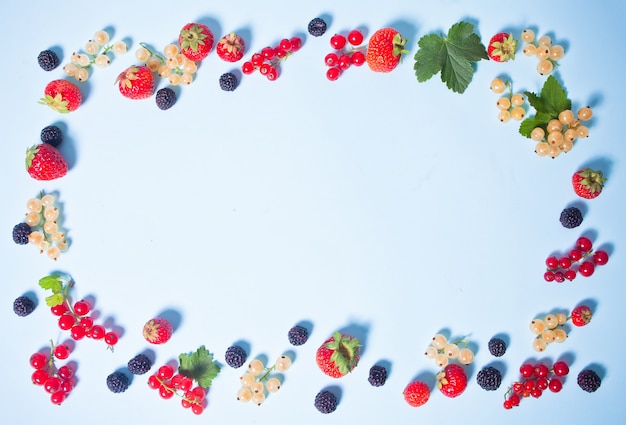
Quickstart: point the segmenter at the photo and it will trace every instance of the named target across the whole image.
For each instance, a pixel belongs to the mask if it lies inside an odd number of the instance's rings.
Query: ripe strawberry
[[[67,80],[61,79],[49,82],[46,86],[44,92],[45,97],[40,99],[39,103],[47,106],[61,113],[68,113],[77,109],[80,105],[82,101],[82,94],[79,88],[73,83]]]
[[[243,38],[235,33],[233,32],[222,37],[218,42],[216,48],[216,52],[219,57],[223,60],[229,62],[234,62],[239,61],[243,57],[245,48],[245,44]]]
[[[455,363],[449,363],[437,376],[437,385],[441,392],[448,397],[453,398],[458,396],[467,388],[467,376],[463,368],[459,365]]]
[[[504,62],[515,59],[515,53],[517,46],[517,40],[514,38],[512,33],[501,32],[494,35],[491,39],[488,46],[488,54],[491,59],[498,62]]]
[[[182,52],[184,56],[193,61],[198,62],[206,58],[213,47],[214,42],[214,38],[213,34],[207,26],[199,23],[188,23],[181,29],[178,40]]]
[[[173,331],[173,327],[169,321],[161,317],[157,317],[148,321],[143,328],[143,336],[149,343],[154,344],[162,344],[168,341],[172,335]]]
[[[60,152],[52,145],[44,143],[30,147],[26,152],[26,169],[30,176],[37,180],[52,180],[65,176],[68,170],[68,165]]]
[[[337,331],[320,346],[316,353],[316,361],[322,372],[331,377],[335,378],[339,378],[344,376],[353,370],[357,365],[360,358],[360,347],[358,339],[348,334],[342,334]]]
[[[430,389],[426,383],[419,381],[413,381],[407,385],[403,392],[404,398],[409,405],[413,407],[418,407],[424,405],[429,399],[430,393]]]
[[[119,75],[116,80],[120,93],[127,98],[132,99],[145,99],[151,97],[155,88],[155,84],[154,75],[146,65],[136,65],[128,68]]]
[[[407,41],[398,31],[392,28],[384,28],[376,31],[369,39],[366,55],[366,61],[372,71],[379,72],[389,72],[396,68],[400,61],[402,55],[409,52],[404,48]]]
[[[571,317],[572,323],[576,326],[581,327],[587,325],[590,321],[592,317],[592,311],[588,306],[584,305],[580,305],[575,307],[571,313]]]
[[[597,171],[590,168],[585,168],[577,171],[572,177],[572,182],[575,193],[579,196],[586,199],[593,199],[601,194],[605,181],[607,180],[603,175],[602,171]]]

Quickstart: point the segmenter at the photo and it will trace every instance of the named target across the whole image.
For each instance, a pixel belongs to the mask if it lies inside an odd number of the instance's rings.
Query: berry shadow
[[[436,388],[437,379],[436,376],[437,375],[430,371],[422,371],[412,377],[411,382],[416,381],[420,381],[425,383],[431,390],[431,391]]]
[[[380,366],[385,368],[387,372],[387,380],[391,375],[392,367],[392,363],[390,360],[386,359],[381,359],[374,363],[374,365]]]
[[[151,364],[151,365],[155,365],[156,361],[156,352],[153,350],[149,348],[148,348],[139,353],[140,354],[145,355],[149,360]]]
[[[242,348],[246,353],[247,356],[249,356],[251,352],[251,345],[249,341],[243,340],[237,340],[232,343],[232,346],[238,346]]]
[[[567,204],[565,208],[569,208],[573,207],[579,209],[584,218],[588,213],[588,206],[584,201],[580,200],[576,200]]]
[[[347,325],[339,330],[340,333],[350,335],[358,339],[361,347],[360,351],[361,357],[362,357],[366,350],[367,344],[367,340],[370,329],[370,324],[363,324],[354,322]]]
[[[113,332],[120,338],[124,335],[125,331],[124,328],[119,325],[117,325],[114,317],[112,316],[108,316],[110,317],[105,318],[103,324],[104,327],[111,330]]]
[[[21,295],[27,297],[33,301],[35,306],[35,310],[39,305],[39,299],[34,291],[30,290],[25,292]]]
[[[337,400],[337,405],[339,405],[340,404],[343,393],[343,389],[338,385],[330,385],[325,387],[319,392],[324,391],[328,391],[335,395],[335,396]]]
[[[579,169],[586,168],[590,168],[596,170],[602,171],[603,175],[607,180],[606,185],[610,184],[610,178],[614,162],[610,158],[606,157],[596,157],[587,161],[580,166]]]
[[[310,338],[312,334],[314,329],[314,325],[312,321],[308,320],[300,320],[293,326],[301,326],[305,328],[308,332],[309,336],[308,338]]]
[[[496,334],[491,338],[498,338],[505,342],[506,348],[506,350],[508,350],[510,346],[511,342],[511,338],[509,334],[504,332],[500,332]]]
[[[205,25],[210,29],[213,34],[215,39],[215,43],[220,39],[223,34],[223,30],[221,25],[219,21],[212,17],[208,16],[204,16],[197,19],[193,22]]]
[[[131,373],[126,366],[124,366],[115,370],[116,373],[121,373],[125,375],[128,379],[128,385],[129,387],[132,383],[134,379],[134,374]]]
[[[182,322],[182,314],[177,310],[170,308],[163,310],[156,316],[166,319],[172,326],[174,332],[179,328]]]
[[[577,305],[584,305],[588,306],[591,310],[592,314],[595,315],[597,311],[598,303],[599,302],[595,299],[590,298],[586,298],[577,303]]]
[[[61,130],[63,137],[62,141],[57,148],[60,151],[68,166],[69,171],[76,165],[77,161],[77,154],[76,141],[69,132],[67,124],[64,122],[56,122],[53,125],[57,126]]]
[[[609,258],[612,256],[615,250],[615,245],[612,243],[604,243],[596,248],[598,249],[596,250],[602,250],[606,251],[609,256]]]
[[[598,363],[590,363],[580,371],[588,369],[592,370],[597,373],[597,374],[603,382],[604,378],[605,379],[607,371],[606,372],[606,367]]]
[[[501,360],[497,360],[489,363],[484,366],[483,369],[486,367],[492,367],[496,369],[501,372],[502,377],[506,376],[506,374],[508,370],[508,368],[505,362]],[[469,380],[469,375],[468,378]]]

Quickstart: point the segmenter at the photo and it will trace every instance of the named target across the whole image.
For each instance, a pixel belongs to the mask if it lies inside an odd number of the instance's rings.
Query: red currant
[[[76,321],[74,316],[72,314],[66,313],[59,317],[58,324],[59,328],[63,330],[67,330],[71,329],[74,325]]]
[[[508,410],[512,409],[513,405],[510,400],[505,400],[503,404],[503,407]]]
[[[352,53],[351,57],[351,61],[352,65],[356,66],[360,66],[364,64],[365,62],[365,55],[362,51],[357,51]]]
[[[268,71],[266,75],[266,77],[269,79],[267,80],[273,81],[277,79],[279,75],[278,70],[277,68],[272,66]]]
[[[182,391],[186,392],[190,390],[193,386],[193,381],[191,378],[187,377],[183,377],[179,385],[179,389]]]
[[[107,332],[104,336],[104,341],[110,346],[114,346],[116,343],[117,345],[118,339],[119,339],[117,334],[113,332]],[[93,331],[92,334],[93,336]]]
[[[341,73],[342,72],[338,69],[340,68],[333,67],[331,68],[329,68],[326,74],[328,80],[333,81],[337,80],[339,77]]]
[[[66,380],[70,379],[73,375],[73,371],[69,366],[65,365],[59,368],[57,372],[58,376],[62,379]]]
[[[515,393],[510,395],[509,400],[513,406],[518,406],[520,402],[520,398],[518,394]]]
[[[157,389],[161,386],[161,382],[156,374],[155,375],[151,375],[148,379],[148,386],[153,389]]]
[[[570,281],[574,280],[576,278],[577,274],[575,270],[569,269],[564,272],[564,278]]]
[[[287,52],[291,50],[292,45],[290,40],[285,38],[286,39],[282,39],[279,43],[279,48]]]
[[[338,65],[341,70],[345,70],[349,68],[351,64],[351,59],[349,55],[345,54],[339,57],[339,60]]]
[[[559,261],[555,256],[551,256],[546,259],[546,266],[550,269],[555,269],[559,267]]]
[[[74,386],[70,378],[66,380],[62,380],[61,385],[61,390],[66,394],[71,392]]]
[[[30,364],[33,368],[38,369],[42,369],[46,366],[48,361],[47,356],[42,353],[37,352],[39,353],[34,353],[30,358]]]
[[[358,30],[354,30],[350,31],[347,38],[348,38],[349,43],[354,46],[358,46],[362,43],[364,38],[362,32]]]
[[[557,283],[561,283],[565,281],[565,277],[563,272],[559,271],[558,271],[554,273],[555,280]]]
[[[590,239],[586,237],[579,237],[576,242],[576,247],[582,251],[589,252],[592,248],[592,243]]]
[[[271,67],[271,65],[267,63],[263,63],[259,68],[260,73],[263,75],[267,75]]]
[[[262,55],[259,53],[254,53],[251,58],[251,62],[255,67],[259,67],[264,63],[264,59]]]
[[[593,256],[593,262],[597,265],[603,265],[607,264],[609,258],[607,252],[603,250],[596,250]]]
[[[62,344],[55,346],[53,353],[54,353],[54,357],[58,358],[56,359],[64,360],[68,358],[70,354],[70,349],[67,345],[63,344]]]
[[[295,52],[299,50],[301,48],[302,44],[302,40],[300,37],[294,36],[289,40],[291,43],[291,52]]]
[[[524,378],[528,378],[534,375],[534,368],[531,364],[525,363],[520,368],[520,373]]]
[[[77,324],[72,327],[70,331],[71,338],[75,340],[80,340],[84,338],[85,336],[85,328],[79,324]]]
[[[62,303],[55,306],[52,306],[51,309],[52,314],[56,316],[61,316],[68,311],[68,309],[65,303]]]
[[[197,415],[199,415],[203,413],[204,407],[202,404],[193,404],[191,408],[192,412]]]
[[[50,398],[52,403],[56,405],[60,405],[65,399],[66,398],[66,394],[64,391],[60,390],[53,393],[52,393]]]
[[[171,366],[167,365],[164,365],[159,368],[157,372],[157,376],[162,380],[167,380],[171,379],[174,375],[174,370]]]
[[[534,388],[530,393],[531,396],[535,398],[540,398],[543,392],[541,389],[537,388]]]
[[[337,65],[339,61],[339,58],[337,54],[335,53],[330,53],[326,55],[325,60],[325,64],[328,66],[332,66],[330,67]]]
[[[548,386],[549,382],[547,377],[541,377],[537,379],[536,385],[537,389],[544,390],[548,388]]]
[[[565,376],[569,373],[569,368],[567,364],[563,361],[556,361],[553,366],[553,370],[555,374],[556,375],[560,377]]]
[[[346,37],[340,34],[334,34],[330,39],[330,43],[332,47],[336,50],[340,50],[345,46],[346,42]]]
[[[551,282],[555,280],[555,273],[552,271],[546,271],[544,274],[544,280],[548,282]]]
[[[544,364],[538,364],[534,369],[534,375],[537,377],[545,377],[547,376],[549,372],[549,368]]]
[[[594,264],[590,261],[584,261],[579,267],[579,272],[582,276],[587,277],[591,276],[594,272],[595,268]]]
[[[58,377],[54,376],[50,376],[44,383],[44,390],[49,393],[53,393],[60,390],[61,386],[61,381]]]
[[[86,301],[82,300],[75,303],[73,308],[75,313],[80,316],[84,316],[89,313],[91,309],[89,304]]]
[[[569,258],[573,261],[578,261],[583,257],[583,253],[578,249],[572,249],[569,254]]]
[[[193,394],[195,397],[196,401],[200,402],[204,400],[206,395],[205,389],[202,388],[198,386],[196,387],[195,387],[191,390]]]
[[[174,390],[164,385],[161,385],[158,390],[159,390],[159,395],[164,399],[169,399],[173,397],[174,395]]]
[[[556,393],[562,390],[562,383],[560,379],[556,378],[552,378],[549,383],[549,388],[551,392]]]
[[[248,61],[245,61],[242,66],[242,70],[243,74],[248,75],[249,75],[253,73],[255,69],[255,67],[252,62]]]
[[[95,340],[99,340],[105,337],[106,332],[105,328],[101,325],[95,325],[91,328],[90,332],[91,338]]]
[[[274,49],[270,47],[266,47],[261,50],[261,54],[264,59],[269,60],[273,59],[274,58],[276,53],[275,49]]]
[[[192,405],[191,400],[190,402],[187,398],[183,398],[181,401],[181,404],[183,408],[190,408]]]
[[[562,257],[559,261],[559,266],[564,269],[569,269],[567,268],[571,267],[572,263],[571,259],[568,257]]]
[[[519,394],[522,393],[523,389],[523,384],[520,382],[515,382],[512,387],[513,390],[515,394]]]
[[[47,371],[43,369],[39,369],[35,371],[34,371],[32,375],[31,374],[32,382],[36,385],[43,385],[46,381],[48,379],[49,375]]]

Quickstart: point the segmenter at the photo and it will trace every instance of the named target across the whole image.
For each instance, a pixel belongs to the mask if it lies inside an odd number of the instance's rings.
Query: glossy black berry
[[[38,57],[38,61],[39,65],[43,70],[47,71],[51,71],[59,65],[60,61],[56,53],[51,50],[44,50],[39,53]]]
[[[496,357],[500,357],[504,355],[506,351],[507,347],[505,341],[500,338],[494,337],[488,342],[488,347],[489,351],[492,355]]]
[[[477,375],[477,382],[482,389],[489,391],[494,391],[498,389],[501,385],[502,377],[501,372],[497,369],[491,366],[487,366],[480,370]]]
[[[22,222],[14,226],[12,233],[13,241],[17,244],[21,245],[25,245],[29,243],[29,236],[32,231],[31,227],[27,223]]]
[[[383,386],[385,384],[387,377],[387,371],[385,367],[379,365],[375,365],[370,368],[369,374],[368,381],[372,386],[377,387]]]
[[[570,207],[564,209],[561,213],[560,217],[560,221],[563,226],[564,227],[569,229],[577,227],[581,224],[583,220],[582,213],[578,208],[574,207]]]
[[[247,358],[247,354],[243,348],[239,346],[235,345],[236,346],[230,346],[226,351],[225,356],[225,360],[228,365],[234,368],[239,368],[245,363]]]
[[[155,96],[156,103],[160,110],[166,110],[170,108],[175,104],[177,97],[175,91],[168,87],[166,87],[158,90]]]
[[[63,139],[63,135],[61,130],[58,126],[50,125],[52,126],[47,126],[43,128],[40,134],[41,141],[50,145],[54,147],[58,147]]]
[[[297,325],[293,327],[288,331],[288,339],[291,344],[295,346],[300,346],[307,342],[309,336],[309,332],[304,326]]]
[[[33,312],[35,308],[35,302],[30,298],[26,296],[21,296],[16,298],[13,304],[13,310],[18,316],[23,317],[27,316]]]
[[[311,20],[308,25],[308,31],[312,36],[317,37],[321,36],[325,33],[327,29],[327,25],[325,21],[321,18],[318,17]]]
[[[222,90],[227,91],[234,91],[237,85],[238,81],[238,80],[235,74],[229,72],[221,75],[219,79],[219,83]]]
[[[129,371],[133,374],[137,375],[141,375],[147,373],[150,369],[152,367],[152,363],[150,359],[146,355],[142,354],[138,354],[128,362],[127,366]]]
[[[337,404],[337,399],[335,395],[331,392],[327,390],[323,390],[317,394],[315,398],[314,405],[318,411],[324,414],[332,413],[336,410]]]
[[[585,369],[579,373],[577,378],[577,382],[581,389],[589,393],[594,392],[601,386],[601,379],[596,372],[590,369]]]
[[[129,379],[127,375],[122,372],[117,371],[112,373],[108,376],[106,380],[107,386],[111,392],[115,393],[119,393],[123,392],[128,388],[129,384]]]

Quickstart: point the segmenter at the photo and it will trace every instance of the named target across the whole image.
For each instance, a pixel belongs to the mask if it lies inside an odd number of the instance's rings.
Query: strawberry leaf
[[[219,373],[221,369],[219,365],[213,360],[213,356],[204,346],[200,346],[194,353],[185,354],[185,353],[179,355],[179,373],[197,381],[199,386],[203,388],[207,388],[211,386],[213,380]]]
[[[474,31],[473,24],[461,20],[449,29],[447,37],[434,34],[429,34],[422,37],[418,42],[419,49],[414,56],[415,62],[414,68],[416,77],[420,83],[428,80],[437,73],[441,72],[441,79],[450,90],[459,93],[463,93],[470,83],[474,73],[474,63],[488,58],[487,52],[479,37]]]

